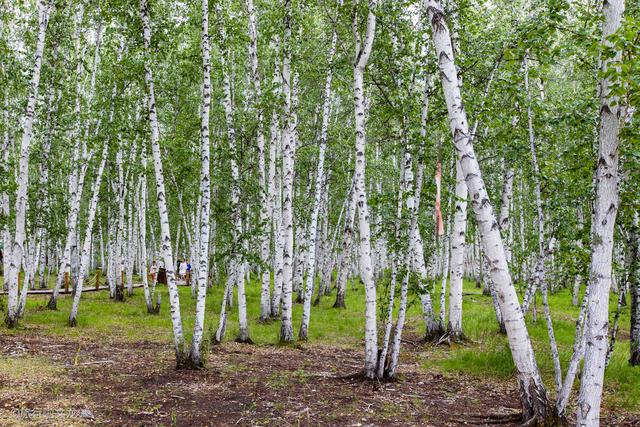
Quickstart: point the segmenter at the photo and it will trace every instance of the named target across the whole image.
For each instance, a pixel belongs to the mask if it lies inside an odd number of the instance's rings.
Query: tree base
[[[205,368],[204,361],[202,357],[196,358],[190,354],[185,356],[185,354],[177,356],[176,366],[176,370],[200,370]]]
[[[556,411],[549,402],[547,394],[544,385],[531,381],[529,385],[529,389],[525,390],[520,382],[520,397],[522,408],[522,426],[543,426],[547,427],[562,425]]]
[[[635,350],[631,352],[631,356],[629,362],[631,366],[640,366],[640,349],[635,349]]]
[[[282,325],[284,326],[281,327],[279,338],[279,343],[282,344],[293,344],[295,341],[293,331],[291,325],[287,326]]]
[[[47,304],[47,308],[50,310],[57,310],[57,302],[56,298],[52,297],[54,296],[52,295],[49,300]]]
[[[119,286],[116,286],[114,299],[117,301],[124,302],[125,298],[124,292],[124,288]]]
[[[463,343],[467,341],[467,339],[462,331],[454,331],[450,329],[447,332],[448,336],[448,340],[451,342],[458,343]]]
[[[337,294],[336,296],[336,300],[333,306],[333,308],[346,308],[344,296],[344,294]]]
[[[261,315],[259,319],[258,318],[258,323],[263,324],[268,324],[272,323],[273,319],[270,315]]]
[[[12,329],[16,328],[18,325],[18,319],[17,315],[15,316],[11,316],[7,315],[5,319],[5,323],[7,327],[7,328]]]
[[[437,342],[441,341],[444,336],[448,336],[443,326],[438,322],[434,322],[434,324],[426,330],[425,335],[425,340],[429,342]]]
[[[254,343],[250,338],[249,336],[238,336],[235,340],[235,342],[240,343],[253,345]]]

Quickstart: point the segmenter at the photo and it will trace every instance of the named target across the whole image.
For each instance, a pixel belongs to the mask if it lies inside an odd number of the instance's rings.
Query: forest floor
[[[331,309],[332,297],[326,297],[319,307],[313,307],[309,342],[295,346],[275,346],[279,322],[250,325],[254,346],[232,342],[237,327],[231,322],[225,343],[212,347],[207,357],[207,368],[199,371],[175,371],[168,307],[164,306],[160,316],[146,315],[140,290],[123,304],[110,301],[106,291],[83,295],[78,328],[65,327],[69,297],[60,299],[58,312],[44,309],[45,297],[30,298],[26,317],[18,330],[0,329],[0,426],[66,425],[165,426],[274,425],[336,425],[343,426],[396,425],[446,426],[451,425],[518,425],[520,411],[513,370],[503,337],[498,337],[491,322],[490,300],[485,301],[470,285],[465,300],[469,340],[465,344],[436,345],[422,341],[418,308],[412,305],[408,332],[404,341],[398,381],[382,383],[362,381],[352,376],[362,368],[362,291],[350,291],[346,310]],[[640,426],[640,406],[637,394],[640,371],[622,365],[621,360],[628,348],[623,325],[619,346],[608,371],[603,425]],[[187,288],[181,288],[181,300],[186,333],[192,328],[193,304]],[[220,290],[215,287],[207,303],[208,328],[216,325]],[[249,288],[249,313],[253,321],[257,316],[258,291]],[[548,387],[552,386],[544,351],[537,354]],[[539,322],[530,328],[535,341],[537,327],[545,327]],[[558,313],[558,331],[563,332],[562,317]],[[299,304],[293,319],[299,320]]]

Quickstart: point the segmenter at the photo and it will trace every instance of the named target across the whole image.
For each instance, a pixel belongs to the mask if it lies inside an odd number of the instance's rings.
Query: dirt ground
[[[298,348],[239,344],[230,342],[213,348],[208,357],[208,369],[197,371],[175,371],[172,349],[167,345],[145,342],[81,341],[29,334],[0,337],[1,364],[0,377],[0,425],[49,426],[53,425],[166,426],[295,426],[320,425],[343,426],[383,426],[518,425],[520,414],[515,381],[504,382],[462,375],[445,375],[420,369],[418,361],[425,356],[423,345],[407,344],[399,381],[386,383],[363,382],[350,376],[361,368],[362,355],[356,350],[309,344]],[[615,416],[606,413],[601,425],[640,426],[640,418],[616,412]]]

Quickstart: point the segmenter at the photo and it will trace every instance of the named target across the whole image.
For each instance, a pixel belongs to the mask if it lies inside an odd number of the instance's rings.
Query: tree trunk
[[[467,201],[468,193],[463,171],[460,165],[460,161],[456,161],[455,209],[453,227],[451,235],[450,283],[448,333],[454,341],[463,338],[462,321],[462,298],[464,271],[464,260],[465,244]]]
[[[460,85],[455,66],[451,40],[444,13],[439,1],[435,0],[425,0],[429,20],[431,24],[433,39],[439,64],[441,80],[448,111],[450,127],[462,170],[471,196],[472,205],[481,235],[481,240],[491,267],[490,272],[498,297],[507,332],[508,339],[517,372],[524,420],[535,419],[539,422],[544,422],[550,417],[548,397],[538,369],[533,350],[516,292],[511,280],[504,248],[498,226],[482,176],[470,137],[466,113],[462,102]]]
[[[354,172],[352,177],[352,181],[350,189],[347,196],[347,205],[345,217],[345,223],[342,244],[342,252],[340,256],[340,261],[338,267],[336,282],[336,300],[333,306],[335,308],[346,308],[345,302],[346,286],[349,273],[351,256],[351,250],[353,238],[353,229],[355,221],[355,217],[357,197],[355,191],[355,182],[356,176]]]
[[[77,317],[78,309],[83,288],[84,279],[88,274],[89,260],[90,262],[89,254],[92,240],[94,220],[96,215],[98,199],[103,173],[107,158],[109,144],[105,142],[101,159],[93,186],[92,191],[92,196],[89,205],[87,224],[80,262],[80,270],[77,283],[73,297],[73,301],[69,319],[69,326],[73,327],[77,325]]]
[[[629,287],[631,300],[630,321],[630,358],[629,363],[633,366],[640,366],[640,235],[638,214],[636,213],[629,240],[630,250],[630,255]]]
[[[374,378],[376,374],[378,352],[376,294],[376,287],[373,276],[373,269],[371,253],[371,240],[369,211],[367,199],[365,175],[366,167],[366,135],[364,85],[364,73],[372,48],[375,34],[376,20],[376,12],[377,0],[370,0],[366,31],[364,41],[360,40],[357,29],[357,22],[354,15],[354,32],[356,36],[356,58],[354,66],[354,80],[353,87],[354,91],[356,148],[355,185],[354,190],[357,200],[360,239],[359,264],[360,276],[365,288],[365,354],[364,373],[367,378]]]
[[[148,92],[147,98],[149,119],[151,127],[151,145],[153,156],[156,181],[156,196],[160,218],[162,249],[166,272],[171,316],[173,328],[177,367],[182,368],[185,362],[185,351],[178,290],[175,277],[173,254],[170,231],[162,162],[159,141],[159,127],[157,119],[154,85],[149,48],[151,36],[150,23],[147,4],[147,0],[140,0],[140,13],[143,26],[143,37],[145,53],[144,62],[145,80]]]
[[[619,99],[609,93],[610,80],[606,77],[599,82],[600,104],[600,124],[598,157],[597,162],[592,230],[590,275],[589,279],[590,295],[585,329],[586,339],[586,347],[590,350],[585,352],[584,365],[578,401],[577,425],[596,426],[600,424],[600,408],[607,346],[609,293],[611,286],[613,239],[618,206],[618,139],[621,109]],[[606,39],[620,28],[625,5],[624,0],[609,0],[604,3],[603,9],[604,21],[602,29],[602,44],[610,49],[612,44]],[[603,59],[601,65],[601,71],[605,76],[610,67],[611,59]]]
[[[29,92],[23,125],[23,132],[21,141],[19,167],[17,178],[15,217],[15,233],[9,254],[10,258],[8,271],[4,273],[8,282],[8,300],[6,320],[7,327],[16,327],[18,320],[18,283],[24,249],[26,213],[27,207],[27,196],[29,172],[29,158],[35,110],[39,87],[46,32],[53,1],[39,0],[38,5],[38,32]]]
[[[331,96],[332,68],[333,57],[335,53],[337,38],[337,33],[333,31],[331,46],[329,54],[329,67],[326,78],[325,84],[321,133],[320,139],[317,169],[315,182],[314,203],[309,230],[308,243],[309,248],[308,253],[308,272],[306,276],[303,313],[299,334],[299,339],[306,340],[310,321],[311,301],[315,279],[316,251],[318,220],[321,204],[321,198],[323,194],[323,187],[325,182],[324,163],[328,132]]]
[[[199,209],[200,215],[197,278],[197,294],[194,330],[189,357],[192,365],[199,367],[204,365],[202,358],[202,340],[204,331],[205,309],[209,263],[210,213],[210,191],[211,186],[210,177],[210,152],[209,119],[211,105],[210,50],[208,24],[209,13],[208,0],[202,0],[201,5],[202,16],[201,37],[203,64],[203,99],[201,115],[201,148],[200,201]]]
[[[295,143],[294,134],[294,120],[292,108],[291,67],[291,0],[284,0],[284,8],[285,12],[284,21],[282,85],[284,97],[284,109],[285,123],[282,134],[283,166],[283,192],[282,215],[282,230],[284,243],[283,256],[282,301],[281,314],[281,328],[279,336],[280,342],[287,343],[293,342],[294,338],[292,326],[292,308],[293,250],[293,205],[292,207]]]

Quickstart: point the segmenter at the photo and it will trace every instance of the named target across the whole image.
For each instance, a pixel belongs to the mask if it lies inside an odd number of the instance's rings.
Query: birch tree
[[[174,265],[165,188],[162,161],[159,140],[159,129],[156,110],[156,105],[153,74],[151,68],[151,62],[149,50],[151,35],[149,11],[146,0],[140,0],[140,15],[143,26],[144,58],[144,71],[147,90],[147,99],[148,117],[151,129],[150,140],[154,164],[156,183],[156,195],[160,219],[162,254],[165,266],[174,339],[177,367],[181,369],[185,364],[185,348],[178,290],[175,278]]]
[[[295,154],[294,121],[292,106],[291,63],[291,0],[284,0],[284,22],[282,81],[282,90],[284,97],[284,124],[282,134],[282,146],[283,166],[282,179],[283,183],[282,208],[282,231],[284,244],[283,251],[283,266],[281,320],[280,341],[284,343],[294,342],[292,320],[292,292],[293,270],[293,209],[292,205],[293,189],[294,159]]]
[[[618,206],[618,144],[621,115],[621,109],[618,97],[610,93],[610,82],[607,72],[611,67],[612,60],[606,56],[599,65],[604,76],[599,82],[600,114],[599,141],[595,182],[595,194],[591,238],[591,259],[589,277],[590,293],[585,327],[586,351],[578,401],[577,424],[583,426],[598,426],[600,422],[600,409],[607,347],[609,293],[611,285],[613,238]],[[613,49],[608,38],[620,28],[625,6],[624,0],[609,0],[604,2],[602,12],[604,17],[601,44],[604,50]]]
[[[366,377],[372,378],[376,377],[378,351],[376,294],[371,253],[370,220],[367,199],[365,178],[366,160],[365,154],[366,148],[366,133],[364,91],[364,72],[372,51],[375,34],[377,0],[369,0],[369,8],[367,18],[366,31],[363,40],[360,35],[355,18],[353,26],[356,48],[356,52],[353,71],[354,75],[353,89],[354,95],[355,129],[356,156],[355,171],[355,185],[354,190],[357,202],[360,241],[359,266],[361,279],[365,288],[365,354],[364,373]]]
[[[311,300],[315,279],[316,252],[318,220],[325,178],[324,165],[329,121],[331,94],[332,71],[330,67],[327,72],[324,91],[324,99],[322,111],[322,120],[318,159],[314,193],[314,203],[310,221],[308,242],[309,246],[307,265],[308,263],[308,272],[306,276],[303,304],[304,304],[301,324],[299,334],[299,339],[303,340],[307,339],[311,308]],[[337,35],[334,31],[332,38],[329,56],[329,65],[332,62],[336,47]]]
[[[53,5],[52,1],[39,0],[37,9],[38,17],[38,28],[35,52],[26,109],[23,123],[20,150],[20,155],[16,194],[15,221],[15,231],[11,244],[9,268],[5,273],[8,277],[8,296],[6,317],[5,321],[8,327],[16,327],[18,320],[18,288],[19,272],[21,267],[24,250],[26,214],[27,204],[27,194],[29,183],[29,158],[37,100],[38,96],[42,64],[47,27]]]
[[[199,233],[200,231],[198,254],[199,263],[197,273],[197,295],[195,321],[193,336],[189,355],[190,363],[196,366],[203,366],[201,347],[204,329],[205,309],[209,264],[210,213],[211,206],[210,199],[210,154],[209,117],[211,105],[211,74],[209,35],[208,23],[209,19],[209,13],[208,0],[202,0],[201,4],[202,18],[201,30],[203,66],[203,99],[201,115],[201,162],[200,185],[200,216]]]
[[[495,285],[501,310],[505,323],[510,348],[515,363],[524,419],[545,422],[550,416],[547,393],[540,374],[517,295],[511,279],[504,248],[495,216],[486,189],[470,137],[466,113],[461,96],[460,86],[454,61],[454,56],[448,27],[441,4],[435,0],[424,1],[432,31],[432,36],[438,62],[443,90],[448,112],[450,127],[461,168],[471,196],[472,205],[481,236],[481,241],[490,265],[491,279]]]

